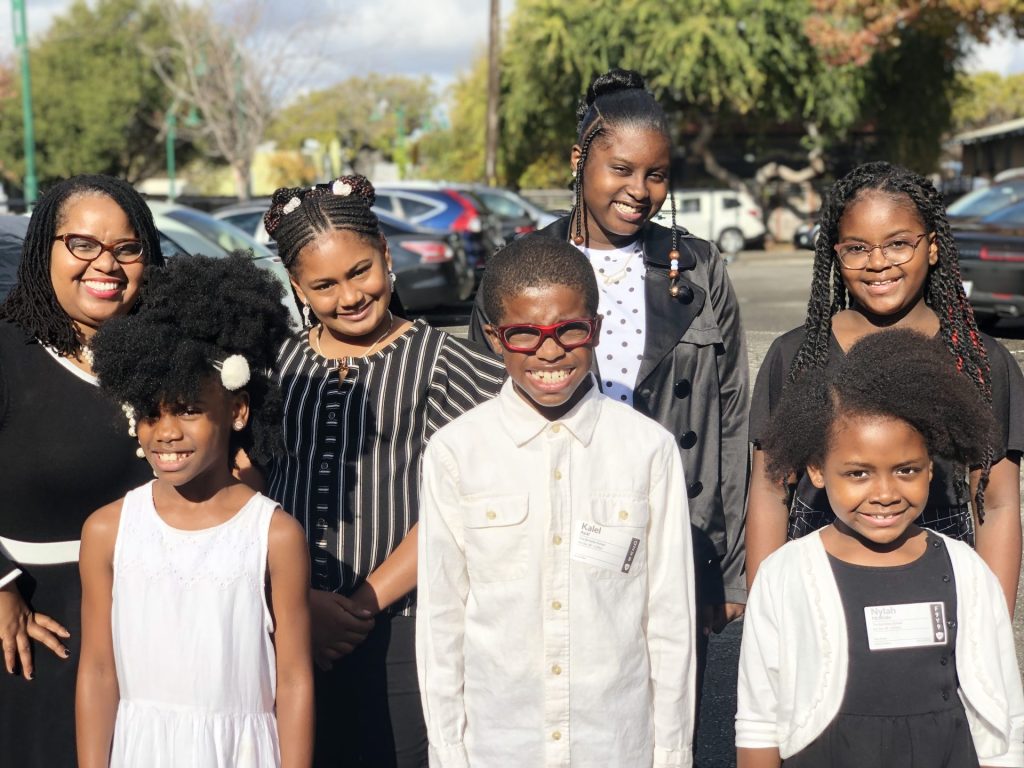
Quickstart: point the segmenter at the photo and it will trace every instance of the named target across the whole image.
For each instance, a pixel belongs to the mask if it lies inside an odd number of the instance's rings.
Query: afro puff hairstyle
[[[131,407],[140,416],[158,411],[162,404],[194,402],[211,375],[220,378],[214,366],[232,355],[242,355],[249,364],[250,380],[242,389],[249,395],[250,419],[246,429],[233,433],[232,456],[238,448],[244,449],[255,462],[266,463],[277,451],[281,438],[281,398],[271,373],[279,347],[291,333],[287,312],[282,304],[283,288],[269,272],[257,268],[248,254],[238,252],[226,258],[179,255],[148,275],[144,289],[146,301],[137,314],[109,319],[93,338],[94,369],[102,388],[116,400]]]
[[[958,372],[941,340],[931,339],[906,328],[871,333],[852,346],[844,359],[834,368],[807,370],[787,384],[763,443],[769,477],[782,483],[793,473],[802,473],[808,465],[821,466],[828,451],[836,423],[849,416],[872,416],[892,418],[906,422],[923,436],[930,455],[941,457],[963,468],[981,465],[992,450],[997,428],[991,409],[972,382]],[[980,485],[974,502],[980,517],[983,512],[983,489]]]

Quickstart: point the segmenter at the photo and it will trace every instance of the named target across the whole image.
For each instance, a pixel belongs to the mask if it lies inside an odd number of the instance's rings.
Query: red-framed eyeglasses
[[[537,351],[548,338],[553,338],[564,350],[568,351],[590,343],[597,327],[597,318],[590,317],[571,319],[550,325],[518,324],[501,325],[497,327],[497,335],[500,342],[506,350],[519,353],[532,353]]]

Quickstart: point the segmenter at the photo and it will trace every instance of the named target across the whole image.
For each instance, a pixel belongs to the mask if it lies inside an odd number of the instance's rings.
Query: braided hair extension
[[[847,207],[867,191],[878,191],[892,196],[895,201],[907,201],[914,206],[927,232],[932,233],[938,249],[938,262],[929,272],[925,287],[925,302],[937,315],[940,326],[940,337],[960,372],[970,379],[986,404],[992,403],[991,367],[973,313],[964,291],[958,263],[958,253],[940,195],[928,180],[909,170],[886,162],[873,162],[859,166],[833,185],[821,209],[819,234],[815,247],[814,267],[803,340],[789,370],[788,381],[793,381],[803,370],[824,369],[827,363],[833,316],[848,306],[848,294],[834,247],[838,241],[839,223]],[[991,447],[981,465],[982,472],[975,498],[980,520],[993,454]]]
[[[64,221],[68,206],[86,196],[107,196],[123,210],[132,229],[143,244],[143,258],[147,267],[162,266],[163,262],[159,237],[151,212],[142,196],[127,181],[103,175],[78,175],[59,182],[44,193],[34,211],[28,225],[17,275],[17,283],[0,307],[0,317],[12,321],[43,344],[66,356],[77,355],[83,342],[74,322],[58,301],[50,276],[51,255],[57,233]]]
[[[279,254],[286,268],[292,271],[300,251],[322,233],[333,230],[348,230],[360,235],[370,244],[377,246],[383,251],[384,241],[377,217],[372,208],[376,198],[374,188],[370,181],[361,175],[346,175],[326,184],[319,184],[306,188],[280,188],[275,191],[270,207],[264,217],[265,229],[278,245]]]
[[[577,107],[577,141],[580,151],[576,167],[576,179],[574,187],[574,206],[571,214],[574,225],[573,242],[578,246],[584,245],[588,214],[583,197],[586,161],[594,140],[600,136],[608,137],[616,128],[624,126],[640,127],[658,132],[671,139],[667,117],[663,109],[646,87],[644,77],[635,71],[613,68],[606,73],[596,76],[589,85],[586,95]],[[672,241],[670,278],[672,296],[678,295],[678,232],[676,228],[674,196],[670,192]]]

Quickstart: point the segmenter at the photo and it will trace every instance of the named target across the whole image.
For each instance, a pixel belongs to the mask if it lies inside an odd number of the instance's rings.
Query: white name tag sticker
[[[571,545],[571,559],[607,570],[628,574],[639,551],[641,540],[632,533],[637,529],[627,530],[610,526],[603,526],[589,521],[580,521],[576,526]]]
[[[948,637],[946,623],[945,606],[943,602],[920,603],[878,606],[869,606],[864,608],[869,648],[873,651],[920,647],[948,645]]]

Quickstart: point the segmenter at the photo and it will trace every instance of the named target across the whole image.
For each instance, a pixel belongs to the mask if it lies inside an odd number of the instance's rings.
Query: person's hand
[[[701,625],[704,636],[708,636],[713,632],[717,634],[721,633],[729,623],[742,616],[745,609],[744,604],[732,603],[702,606]]]
[[[24,601],[13,581],[0,589],[0,644],[2,644],[5,666],[8,673],[14,674],[16,663],[20,662],[22,674],[26,680],[31,680],[33,674],[32,651],[30,639],[43,644],[59,657],[66,659],[70,654],[59,638],[70,638],[69,631],[56,621],[48,616],[31,610]]]
[[[318,667],[325,671],[330,669],[334,661],[352,652],[367,636],[373,628],[375,623],[369,610],[360,607],[350,599],[336,593],[314,589],[310,591],[310,605],[314,659]]]

